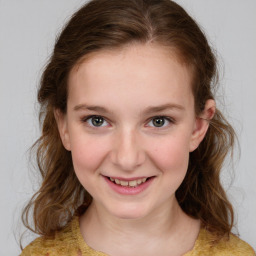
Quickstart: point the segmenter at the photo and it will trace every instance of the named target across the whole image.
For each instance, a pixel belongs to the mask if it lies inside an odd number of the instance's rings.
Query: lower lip
[[[111,181],[106,177],[104,177],[105,181],[108,183],[111,188],[112,189],[119,194],[126,195],[136,195],[140,193],[141,193],[148,188],[153,181],[154,179],[154,177],[153,177],[149,179],[145,182],[135,187],[123,186],[117,184]]]

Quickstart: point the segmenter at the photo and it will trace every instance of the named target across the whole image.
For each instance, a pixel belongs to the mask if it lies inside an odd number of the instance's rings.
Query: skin
[[[213,117],[215,109],[214,100],[208,100],[203,111],[199,117],[195,116],[194,105],[194,99],[191,87],[191,73],[187,66],[179,62],[175,55],[163,47],[151,44],[142,45],[137,44],[125,47],[121,49],[109,51],[105,50],[94,54],[86,59],[71,71],[68,82],[69,90],[66,115],[56,110],[56,118],[64,147],[71,151],[75,171],[79,180],[84,187],[93,197],[93,201],[87,211],[80,219],[81,232],[88,245],[95,249],[114,256],[139,255],[182,255],[193,248],[200,229],[200,222],[189,217],[181,210],[175,197],[175,192],[183,181],[187,171],[190,152],[196,149],[203,139],[208,128],[208,120]],[[153,177],[149,186],[140,193],[133,195],[122,195],[113,190],[106,181],[105,176],[126,179],[135,179],[139,177]],[[100,116],[104,118],[101,126],[94,127],[90,115]],[[167,118],[162,119],[163,126],[156,127],[154,121],[156,116],[163,116]],[[158,110],[152,107],[163,107]]]

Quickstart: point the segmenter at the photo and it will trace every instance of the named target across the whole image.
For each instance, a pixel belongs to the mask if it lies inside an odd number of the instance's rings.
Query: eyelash
[[[109,122],[105,120],[107,119],[102,116],[98,115],[90,115],[82,118],[81,119],[82,123],[87,123],[89,127],[97,128],[104,127],[107,125],[102,126],[98,126],[98,127],[91,124],[89,124],[89,120],[93,118],[102,118],[103,120],[103,122]]]
[[[172,118],[165,116],[155,116],[151,118],[147,121],[147,127],[152,127],[156,129],[164,128],[169,125],[171,124],[175,124],[175,120]],[[108,125],[98,126],[96,126],[92,124],[92,122],[91,120],[89,125],[89,121],[90,119],[95,118],[102,118],[103,120],[103,122],[108,122],[106,118],[102,116],[98,115],[90,115],[82,118],[81,117],[81,122],[83,123],[87,123],[89,127],[98,128],[104,127]],[[158,127],[153,125],[149,125],[149,123],[153,122],[154,119],[162,119],[168,122],[167,126],[166,124],[165,126],[165,122],[163,126]]]
[[[175,122],[176,121],[172,118],[165,116],[155,116],[151,118],[150,118],[149,122],[147,122],[147,126],[152,127],[156,129],[165,128],[171,124],[174,124]],[[148,124],[154,122],[152,121],[156,119],[161,119],[165,120],[164,123],[164,125],[159,127],[152,125],[154,126],[149,126]],[[168,124],[166,126],[165,123],[167,120]]]

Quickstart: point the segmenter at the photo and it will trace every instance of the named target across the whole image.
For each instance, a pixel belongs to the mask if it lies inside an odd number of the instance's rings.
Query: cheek
[[[95,172],[104,160],[107,153],[108,144],[103,142],[102,140],[92,138],[88,137],[84,137],[82,138],[80,137],[77,139],[74,138],[71,142],[71,151],[73,162],[74,168],[76,173],[93,172]]]
[[[159,141],[153,144],[152,150],[149,154],[151,155],[151,158],[158,167],[158,168],[164,172],[166,171],[171,172],[171,173],[180,175],[180,174],[184,175],[186,172],[188,167],[189,153],[189,149],[188,144],[186,139],[178,137],[173,137],[171,138],[166,138],[159,143]]]

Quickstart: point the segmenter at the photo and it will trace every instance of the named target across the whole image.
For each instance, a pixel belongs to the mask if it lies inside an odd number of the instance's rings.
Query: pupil
[[[101,117],[97,116],[92,118],[92,122],[94,126],[101,126],[103,123],[103,118]]]
[[[164,118],[155,118],[154,120],[153,118],[153,122],[154,126],[158,127],[162,127],[163,126],[165,122]]]

